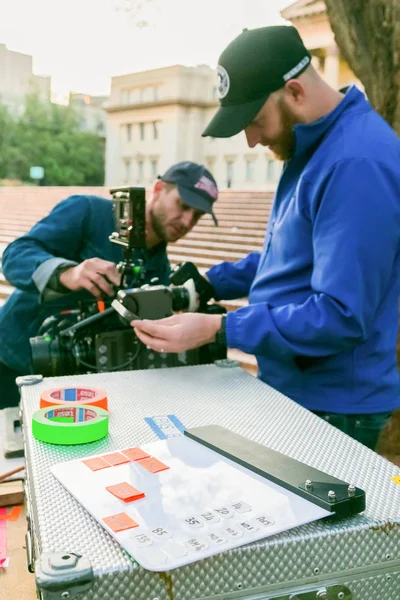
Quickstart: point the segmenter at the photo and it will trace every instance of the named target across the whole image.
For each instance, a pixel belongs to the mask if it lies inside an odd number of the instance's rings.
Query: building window
[[[132,128],[131,124],[127,124],[126,127],[126,138],[128,142],[131,141],[132,133]]]
[[[227,188],[231,188],[233,183],[234,166],[234,162],[230,160],[231,161],[227,161],[226,166],[226,184]]]
[[[158,170],[158,162],[156,159],[152,159],[154,160],[151,160],[151,179],[152,181],[156,179],[158,174],[157,172]]]
[[[127,105],[129,102],[129,94],[128,90],[122,90],[121,95],[121,102],[123,105]]]
[[[137,104],[139,100],[139,94],[138,89],[134,89],[130,91],[130,104]]]
[[[154,97],[154,101],[158,101],[160,98],[159,87],[154,87],[153,89]]]
[[[158,139],[158,124],[155,120],[155,122],[153,122],[153,139]]]
[[[142,142],[145,138],[145,125],[144,123],[140,123],[139,125],[140,133],[140,140],[142,140]]]
[[[130,177],[130,159],[126,158],[124,160],[124,183],[129,183]]]
[[[275,166],[276,168],[276,163],[274,159],[267,158],[267,181],[275,181],[276,179],[276,171]]]
[[[246,181],[249,182],[253,182],[255,177],[255,161],[253,160],[246,160]]]
[[[138,160],[138,183],[142,183],[144,178],[144,161],[142,160]]]

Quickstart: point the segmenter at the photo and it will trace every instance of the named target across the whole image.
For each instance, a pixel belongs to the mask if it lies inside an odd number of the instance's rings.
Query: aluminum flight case
[[[21,386],[21,405],[27,473],[26,487],[28,530],[27,537],[28,565],[34,572],[41,600],[198,600],[247,598],[253,600],[400,600],[400,487],[392,479],[400,474],[400,469],[236,366],[229,366],[229,361],[222,361],[222,366],[213,365],[48,378],[34,384]],[[364,513],[349,518],[323,520],[291,530],[168,572],[154,573],[141,568],[63,487],[51,474],[50,467],[55,463],[158,440],[145,417],[175,414],[186,428],[212,424],[219,425],[363,489],[366,493],[367,507]],[[50,388],[65,387],[96,387],[105,390],[109,399],[110,421],[109,436],[100,441],[80,446],[57,446],[45,444],[34,439],[31,432],[32,413],[38,409],[40,393]]]

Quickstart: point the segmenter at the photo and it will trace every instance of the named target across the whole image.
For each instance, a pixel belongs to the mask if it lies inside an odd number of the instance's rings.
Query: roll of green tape
[[[35,412],[32,418],[32,432],[34,437],[38,440],[52,444],[67,445],[83,444],[99,440],[108,434],[108,412],[101,408],[92,406],[82,405],[78,407],[62,407],[44,408]]]

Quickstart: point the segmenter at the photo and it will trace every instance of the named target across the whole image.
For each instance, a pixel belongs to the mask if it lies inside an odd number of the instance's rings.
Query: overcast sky
[[[128,0],[0,0],[0,42],[12,50],[33,55],[33,71],[39,75],[51,75],[55,98],[60,100],[71,91],[93,94],[109,94],[111,76],[180,63],[185,65],[208,64],[215,67],[219,55],[226,45],[245,27],[250,28],[284,23],[278,12],[295,0],[142,0],[144,7],[133,17],[120,9]],[[141,28],[135,24],[139,21],[147,21],[148,26]]]

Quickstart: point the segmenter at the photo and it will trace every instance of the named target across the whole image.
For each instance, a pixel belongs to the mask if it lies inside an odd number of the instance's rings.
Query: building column
[[[326,53],[324,75],[325,81],[335,89],[339,89],[339,84],[340,52],[337,46],[336,45],[326,48]]]

